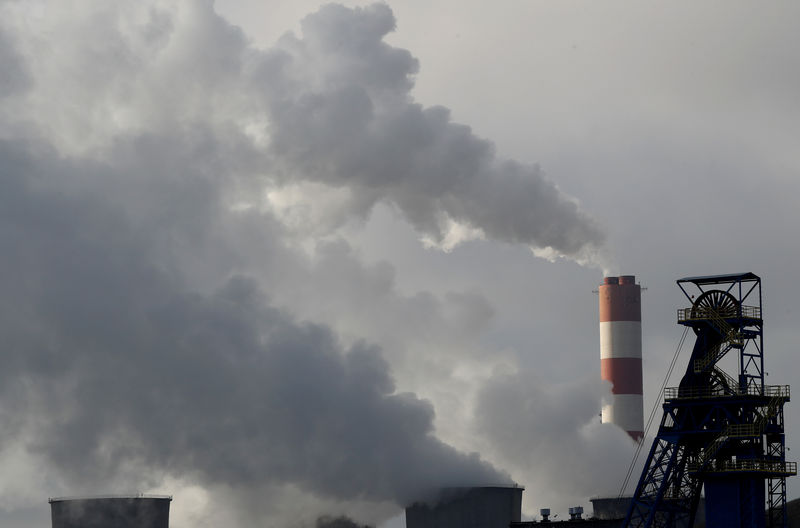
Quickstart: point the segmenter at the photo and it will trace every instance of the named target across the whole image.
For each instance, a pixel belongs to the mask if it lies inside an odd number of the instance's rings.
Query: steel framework
[[[786,462],[783,406],[790,398],[789,386],[765,386],[764,381],[764,359],[761,279],[753,273],[681,278],[677,284],[691,303],[691,307],[678,310],[678,324],[690,327],[697,336],[689,363],[678,387],[666,389],[661,423],[649,453],[623,527],[687,527],[693,526],[701,492],[705,488],[707,527],[786,527],[786,478],[797,473],[796,463]],[[720,363],[732,349],[738,353],[738,375],[735,379],[723,369]]]

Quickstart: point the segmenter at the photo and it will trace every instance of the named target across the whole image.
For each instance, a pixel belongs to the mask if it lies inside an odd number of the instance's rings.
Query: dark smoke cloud
[[[26,394],[41,407],[34,409],[24,403],[16,410],[35,421],[33,446],[75,479],[103,483],[131,461],[178,475],[193,475],[208,483],[245,487],[285,481],[328,497],[407,501],[435,486],[460,482],[505,482],[509,479],[475,456],[461,454],[432,436],[433,408],[411,394],[396,393],[387,365],[376,348],[362,343],[344,349],[326,326],[301,322],[271,305],[254,280],[235,275],[209,296],[189,289],[177,269],[166,268],[153,238],[102,202],[74,189],[70,195],[52,190],[70,171],[57,170],[59,159],[38,160],[24,147],[0,143],[3,176],[0,191],[0,244],[8,250],[0,268],[0,290],[4,299],[0,330],[6,342],[3,395]],[[72,170],[112,178],[119,167],[84,167],[78,164]],[[194,182],[184,182],[180,189],[153,188],[148,192],[193,195]]]

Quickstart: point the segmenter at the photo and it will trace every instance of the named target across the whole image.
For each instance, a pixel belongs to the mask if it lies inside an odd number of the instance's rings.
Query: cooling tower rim
[[[145,494],[139,493],[133,494],[113,494],[93,495],[73,496],[53,497],[48,499],[48,503],[75,501],[97,500],[118,499],[147,499],[166,500],[171,501],[174,497],[171,495]]]
[[[465,486],[448,486],[440,488],[442,490],[461,490],[484,489],[518,489],[525,490],[525,486],[515,483],[508,485],[487,485]]]

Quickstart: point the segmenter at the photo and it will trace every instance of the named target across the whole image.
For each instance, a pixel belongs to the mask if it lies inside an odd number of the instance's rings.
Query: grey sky
[[[434,484],[509,477],[526,486],[525,509],[573,506],[596,494],[614,493],[632,449],[623,433],[596,423],[601,398],[595,288],[603,275],[597,266],[534,257],[529,247],[547,245],[585,262],[606,247],[602,265],[614,273],[634,273],[642,281],[646,411],[680,337],[674,310],[685,305],[674,279],[688,275],[752,271],[764,278],[768,382],[793,383],[796,378],[795,344],[799,210],[800,64],[799,7],[711,1],[703,5],[509,1],[501,8],[477,1],[400,1],[359,11],[331,6],[301,24],[322,3],[222,1],[210,4],[176,1],[109,3],[97,0],[70,7],[57,2],[2,2],[0,30],[0,242],[0,330],[4,341],[0,417],[0,520],[25,528],[48,525],[47,495],[149,491],[175,494],[173,525],[313,525],[317,515],[349,515],[360,522],[380,522],[398,513],[398,503]],[[786,407],[788,448],[800,446],[800,410]],[[800,493],[790,478],[790,499]]]

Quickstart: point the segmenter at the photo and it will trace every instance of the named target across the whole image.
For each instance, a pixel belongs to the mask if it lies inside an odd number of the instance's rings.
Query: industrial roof
[[[48,502],[52,503],[53,502],[87,500],[123,499],[153,499],[172,500],[172,496],[170,495],[145,494],[139,493],[133,494],[124,494],[116,495],[112,494],[100,495],[73,496],[48,498]]]
[[[757,281],[761,279],[758,276],[751,272],[747,272],[745,273],[728,274],[720,275],[706,276],[688,277],[680,279],[676,282],[680,283],[689,282],[696,285],[711,284],[719,284],[723,283]]]

